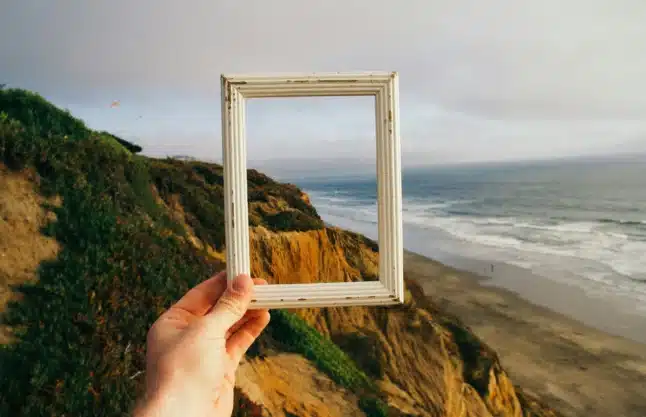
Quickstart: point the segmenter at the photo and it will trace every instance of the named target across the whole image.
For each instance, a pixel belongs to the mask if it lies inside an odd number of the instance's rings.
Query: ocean
[[[609,160],[578,160],[471,166],[450,166],[404,170],[402,179],[403,193],[404,242],[406,248],[445,261],[455,256],[516,266],[531,271],[533,275],[577,286],[592,296],[615,296],[631,309],[640,310],[646,315],[646,160],[633,158]],[[329,223],[363,233],[376,239],[377,206],[376,201],[376,177],[356,176],[343,177],[337,174],[328,178],[302,178],[295,182],[307,192],[322,218]]]

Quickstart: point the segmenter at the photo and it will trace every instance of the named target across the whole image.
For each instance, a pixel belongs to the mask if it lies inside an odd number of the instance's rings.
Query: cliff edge
[[[146,331],[155,318],[191,286],[224,267],[222,169],[220,165],[170,159],[153,159],[136,154],[141,148],[127,145],[104,132],[95,132],[35,94],[19,90],[0,90],[0,311],[2,315],[0,366],[5,377],[0,382],[0,415],[112,415],[128,413],[142,390]],[[406,281],[406,304],[395,307],[355,307],[272,311],[272,323],[242,363],[236,381],[237,416],[557,416],[555,412],[513,385],[496,354],[459,321],[435,305],[414,282]],[[376,243],[360,235],[324,225],[307,196],[295,185],[279,183],[252,169],[248,173],[253,274],[275,283],[375,280],[377,276],[378,255]]]

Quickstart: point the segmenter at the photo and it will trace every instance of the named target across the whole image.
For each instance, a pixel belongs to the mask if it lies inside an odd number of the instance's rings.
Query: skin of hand
[[[254,285],[265,285],[266,281],[238,275],[227,289],[226,273],[222,272],[191,289],[175,304],[162,314],[149,330],[147,338],[146,369],[146,398],[134,413],[135,417],[176,417],[231,416],[233,407],[233,394],[236,370],[244,354],[269,323],[270,317],[268,310],[248,310],[253,293]]]

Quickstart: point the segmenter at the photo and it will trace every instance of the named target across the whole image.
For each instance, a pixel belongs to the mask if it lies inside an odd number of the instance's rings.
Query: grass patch
[[[310,326],[301,318],[295,314],[281,310],[271,310],[271,325],[267,332],[272,338],[280,343],[285,350],[301,354],[311,361],[334,381],[339,384],[356,392],[368,389],[372,390],[375,388],[373,382],[360,370],[352,359],[332,341],[326,338]]]
[[[365,413],[367,417],[386,417],[389,415],[388,411],[389,411],[388,407],[381,399],[373,397],[364,397],[359,400],[359,408]]]

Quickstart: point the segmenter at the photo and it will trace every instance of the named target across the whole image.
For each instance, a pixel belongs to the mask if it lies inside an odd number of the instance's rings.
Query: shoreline
[[[407,278],[415,281],[421,285],[426,295],[443,308],[459,317],[479,337],[497,352],[503,366],[514,382],[530,393],[538,396],[568,417],[607,417],[611,416],[642,417],[646,415],[646,345],[587,325],[556,311],[533,303],[514,291],[489,284],[490,279],[471,272],[458,269],[410,251],[404,253],[404,270]],[[588,306],[589,311],[595,311],[595,306]]]
[[[527,269],[499,262],[489,262],[445,252],[429,243],[423,231],[405,226],[404,275],[421,285],[426,295],[439,305],[462,320],[479,337],[496,351],[504,368],[515,383],[529,393],[537,396],[568,417],[646,417],[646,317],[628,313],[619,300],[603,297],[594,299],[581,288],[534,274]],[[331,226],[351,230],[375,240],[376,234],[369,224],[359,225],[347,219],[326,217],[325,221]]]
[[[481,287],[497,289],[510,293],[526,302],[565,317],[580,324],[601,332],[637,343],[646,345],[646,317],[637,314],[633,314],[623,311],[618,301],[605,297],[593,298],[579,287],[555,281],[517,266],[494,261],[485,261],[455,256],[440,261],[416,252],[406,251],[408,253],[420,256],[470,275],[472,280],[476,280]]]
[[[594,329],[639,343],[646,344],[646,315],[631,312],[618,298],[605,294],[594,297],[580,287],[539,275],[525,268],[497,261],[488,261],[447,252],[429,243],[425,231],[408,225],[404,225],[404,249],[406,253],[413,253],[438,263],[455,269],[462,273],[468,273],[484,287],[498,288],[514,294],[527,302],[544,308]],[[329,215],[324,218],[326,224],[360,233],[372,239],[376,239],[376,225],[360,224],[348,219]]]

